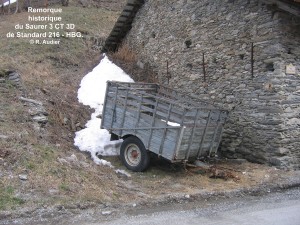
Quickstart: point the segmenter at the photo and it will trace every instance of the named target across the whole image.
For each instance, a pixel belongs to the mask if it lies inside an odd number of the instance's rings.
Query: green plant
[[[59,184],[59,189],[63,190],[64,191],[70,191],[70,188],[68,184],[64,183],[63,182],[60,186]]]
[[[22,198],[16,197],[14,195],[14,188],[11,186],[7,186],[9,187],[2,188],[0,186],[0,210],[8,209],[11,208],[11,209],[16,208],[16,207],[25,203],[25,200],[21,199]]]
[[[48,160],[48,161],[50,160],[51,161],[55,159],[55,152],[53,148],[54,147],[52,147],[45,145],[46,146],[42,145],[37,145],[38,148],[40,152],[40,154],[43,159],[44,160]]]
[[[6,86],[10,89],[11,89],[15,88],[15,84],[10,80],[5,80]]]
[[[35,169],[36,165],[32,162],[28,162],[26,164],[25,163],[26,169],[31,170]]]

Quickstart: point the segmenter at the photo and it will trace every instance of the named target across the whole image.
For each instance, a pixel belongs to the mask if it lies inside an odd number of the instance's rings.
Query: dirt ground
[[[130,175],[118,174],[112,168],[96,165],[87,153],[81,152],[73,146],[74,133],[83,128],[90,115],[91,111],[77,102],[77,91],[82,77],[95,66],[99,63],[101,46],[112,28],[119,14],[118,11],[110,10],[106,0],[104,9],[99,3],[96,7],[83,7],[77,2],[71,2],[69,7],[64,7],[62,16],[65,22],[71,22],[76,24],[76,29],[85,35],[80,39],[62,38],[60,46],[49,46],[31,45],[24,39],[12,39],[6,38],[6,34],[14,29],[15,24],[27,20],[28,14],[24,12],[13,15],[0,15],[0,26],[1,30],[0,53],[0,225],[2,220],[26,215],[30,215],[39,210],[55,209],[58,211],[62,209],[79,210],[94,207],[98,205],[141,204],[147,204],[151,202],[162,202],[175,198],[191,198],[202,193],[227,192],[238,190],[250,190],[262,187],[285,186],[294,185],[293,177],[299,177],[295,171],[279,170],[273,167],[245,162],[228,160],[215,160],[207,162],[203,167],[194,167],[171,164],[165,161],[156,159],[152,162],[151,166],[145,173],[135,173],[128,171]],[[32,119],[36,114],[36,105],[20,100],[21,96],[40,102],[44,110],[42,114],[47,117],[47,121],[37,123]],[[16,71],[21,77],[21,86],[16,86],[8,77],[9,71]],[[104,158],[111,161],[116,169],[125,169],[118,157]]]

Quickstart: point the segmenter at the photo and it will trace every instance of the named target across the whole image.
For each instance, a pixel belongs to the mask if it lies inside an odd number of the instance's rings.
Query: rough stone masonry
[[[274,7],[265,5],[256,0],[146,0],[144,5],[139,11],[134,21],[133,26],[126,39],[128,43],[137,53],[140,59],[139,66],[149,62],[157,72],[160,83],[167,83],[177,89],[201,98],[231,111],[226,125],[220,151],[225,157],[236,158],[245,158],[252,162],[268,163],[281,167],[300,169],[300,18],[283,11],[279,11]]]

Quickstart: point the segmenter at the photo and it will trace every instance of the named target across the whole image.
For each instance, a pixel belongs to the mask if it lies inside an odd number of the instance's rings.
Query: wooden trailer
[[[107,85],[102,117],[101,128],[107,129],[112,134],[112,140],[120,139],[124,139],[120,151],[121,160],[128,169],[135,171],[144,171],[148,166],[150,161],[149,152],[154,153],[172,162],[180,162],[195,161],[201,157],[215,155],[218,149],[221,139],[224,124],[228,115],[227,111],[218,109],[210,104],[191,97],[169,88],[158,84],[140,83],[129,83],[108,81]]]

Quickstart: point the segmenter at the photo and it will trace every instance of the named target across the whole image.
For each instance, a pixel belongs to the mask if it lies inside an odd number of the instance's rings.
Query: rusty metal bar
[[[253,80],[254,76],[254,44],[252,41],[251,46],[251,77]]]
[[[205,56],[204,52],[202,56],[204,57],[202,57],[203,59],[203,60],[202,64],[203,68],[204,82],[206,82],[206,76],[205,63]]]
[[[171,79],[171,75],[169,73],[169,63],[167,60],[167,75],[166,73],[167,77],[167,81],[169,85],[169,80]]]

